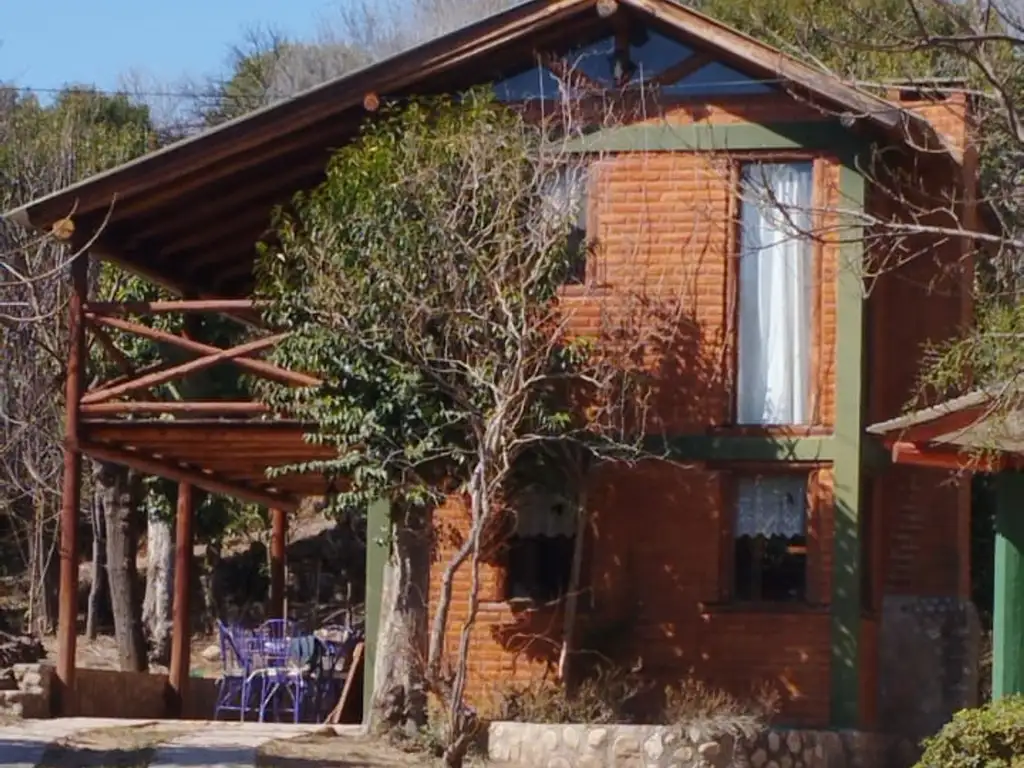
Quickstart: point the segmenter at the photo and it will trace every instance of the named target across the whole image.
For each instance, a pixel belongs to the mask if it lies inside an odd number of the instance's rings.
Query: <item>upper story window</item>
[[[590,164],[577,161],[557,167],[547,179],[542,192],[544,202],[552,221],[560,228],[568,225],[566,284],[584,284],[587,276],[589,187],[590,183]]]
[[[813,250],[811,240],[812,162],[780,163],[751,162],[743,165],[741,177],[740,228],[738,286],[737,391],[736,413],[739,425],[807,425],[812,419],[811,389],[812,309],[814,290]]]

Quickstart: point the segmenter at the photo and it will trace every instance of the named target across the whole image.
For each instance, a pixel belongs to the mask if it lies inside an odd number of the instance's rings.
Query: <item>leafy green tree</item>
[[[645,380],[626,369],[632,353],[655,341],[642,324],[630,326],[625,293],[587,337],[576,333],[576,307],[595,307],[586,293],[577,304],[560,301],[559,292],[580,254],[569,245],[575,209],[552,195],[557,180],[582,162],[552,136],[475,91],[457,101],[433,100],[385,111],[355,142],[335,154],[323,185],[294,201],[294,212],[277,216],[278,239],[263,247],[257,268],[261,295],[272,303],[265,320],[292,333],[274,352],[276,363],[317,373],[326,382],[317,388],[291,389],[266,383],[260,393],[275,409],[317,426],[309,438],[336,448],[336,458],[290,468],[336,479],[335,508],[360,510],[376,499],[390,500],[392,558],[378,651],[377,708],[398,688],[409,710],[423,683],[447,704],[448,763],[460,763],[472,728],[463,702],[470,637],[480,597],[474,587],[454,658],[443,658],[454,574],[465,565],[476,585],[487,534],[514,510],[519,493],[530,487],[548,486],[575,500],[581,494],[588,468],[602,459],[630,459],[642,454]],[[425,576],[430,557],[431,508],[452,496],[466,504],[468,531],[443,569],[434,618],[426,638]]]

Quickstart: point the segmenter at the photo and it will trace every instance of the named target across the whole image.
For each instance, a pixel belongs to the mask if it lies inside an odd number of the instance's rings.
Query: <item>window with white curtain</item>
[[[804,600],[807,595],[808,474],[804,473],[781,473],[739,477],[735,487],[734,507],[734,596],[741,601],[791,602]]]
[[[583,284],[586,280],[588,225],[588,192],[590,181],[590,167],[583,162],[562,165],[554,170],[543,185],[542,196],[548,220],[559,229],[568,224],[566,284]]]
[[[778,163],[751,162],[743,165],[741,182],[738,322],[737,421],[741,424],[783,425],[807,424],[811,418],[810,388],[811,376],[810,356],[812,343],[813,249],[809,235],[812,219],[812,162]]]

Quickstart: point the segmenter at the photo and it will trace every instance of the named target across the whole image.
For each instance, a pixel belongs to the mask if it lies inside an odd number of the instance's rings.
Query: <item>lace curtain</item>
[[[576,507],[567,501],[554,494],[533,491],[524,493],[517,500],[515,512],[515,535],[523,537],[572,537],[576,535],[577,526]]]
[[[806,527],[807,482],[805,477],[781,475],[772,477],[743,478],[738,482],[737,495],[735,537],[756,536],[793,538],[805,535]]]
[[[740,424],[804,424],[810,416],[809,399],[813,249],[806,232],[811,230],[812,165],[808,163],[771,164],[753,163],[744,166],[739,279],[738,365],[738,417]]]

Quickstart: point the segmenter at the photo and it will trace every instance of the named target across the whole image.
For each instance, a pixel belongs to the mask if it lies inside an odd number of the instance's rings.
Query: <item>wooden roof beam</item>
[[[126,466],[147,474],[159,476],[172,481],[189,483],[211,493],[228,495],[242,500],[295,512],[299,505],[298,500],[288,495],[269,490],[256,489],[246,484],[220,477],[213,473],[209,473],[178,465],[173,465],[154,457],[139,453],[93,443],[80,443],[78,447],[84,453],[98,460]]]

